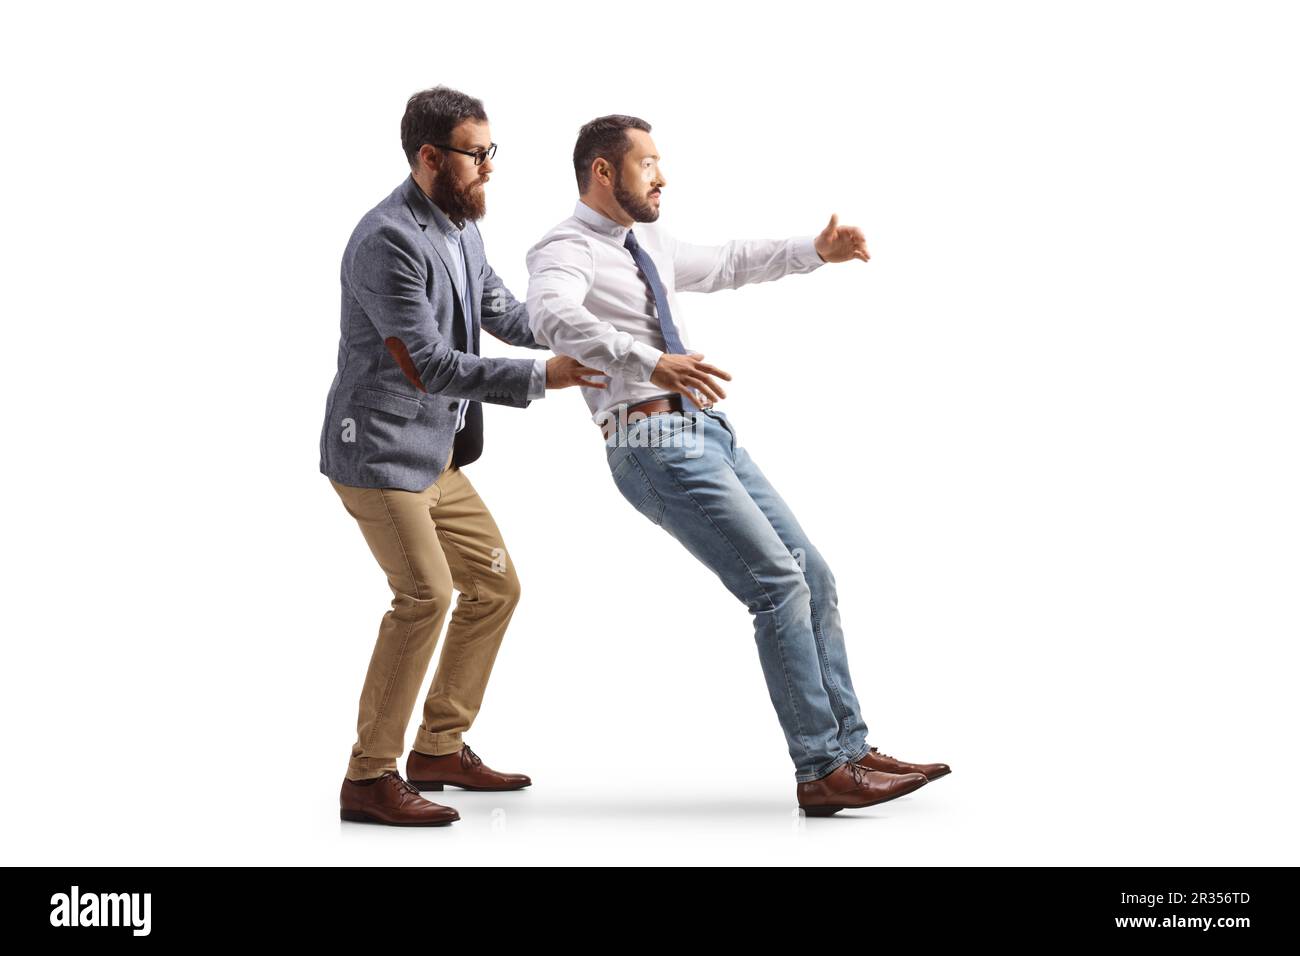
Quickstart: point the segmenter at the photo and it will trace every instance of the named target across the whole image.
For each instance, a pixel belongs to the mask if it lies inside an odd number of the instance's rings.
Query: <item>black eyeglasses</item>
[[[454,147],[436,144],[430,144],[437,148],[451,151],[471,156],[474,158],[474,165],[479,166],[486,160],[493,158],[497,149],[497,144],[493,143],[486,149],[472,150],[467,150]]]

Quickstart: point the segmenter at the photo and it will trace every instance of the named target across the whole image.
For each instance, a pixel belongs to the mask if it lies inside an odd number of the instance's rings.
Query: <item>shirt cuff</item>
[[[534,366],[530,378],[529,390],[527,396],[529,400],[544,399],[546,390],[546,371],[547,359],[538,358],[534,360]]]
[[[624,377],[633,382],[649,382],[652,375],[660,359],[665,353],[654,347],[641,342],[633,342],[630,350],[624,361]]]
[[[821,258],[815,247],[816,236],[807,236],[795,239],[791,261],[793,268],[800,271],[809,271],[826,264]]]

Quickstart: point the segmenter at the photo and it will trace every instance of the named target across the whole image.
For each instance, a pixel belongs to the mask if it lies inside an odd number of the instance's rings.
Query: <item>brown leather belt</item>
[[[674,394],[665,398],[653,399],[628,406],[621,420],[626,422],[626,418],[635,412],[648,416],[655,414],[671,412],[683,412],[682,400],[680,394]],[[618,429],[620,421],[619,415],[597,423],[607,441]]]

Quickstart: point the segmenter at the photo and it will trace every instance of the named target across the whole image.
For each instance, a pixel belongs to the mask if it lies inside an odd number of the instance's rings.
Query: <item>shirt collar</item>
[[[459,241],[464,229],[455,225],[438,206],[431,203],[433,213],[434,221],[444,236]]]
[[[579,199],[575,207],[574,214],[576,218],[601,233],[617,239],[621,242],[625,241],[625,237],[630,228],[608,218]]]
[[[427,195],[411,175],[410,182],[414,190],[423,200],[423,204],[432,221],[443,235],[453,239],[459,239],[463,230],[455,225],[449,218]]]

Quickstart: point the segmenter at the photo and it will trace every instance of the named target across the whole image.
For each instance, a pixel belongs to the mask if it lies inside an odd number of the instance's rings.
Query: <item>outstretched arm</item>
[[[721,245],[700,245],[683,242],[668,236],[673,258],[676,291],[712,292],[722,289],[734,289],[746,284],[774,280],[787,275],[811,272],[825,263],[857,258],[865,262],[869,257],[862,231],[855,227],[839,226],[837,216],[833,213],[830,221],[820,234],[780,240],[733,240]]]

